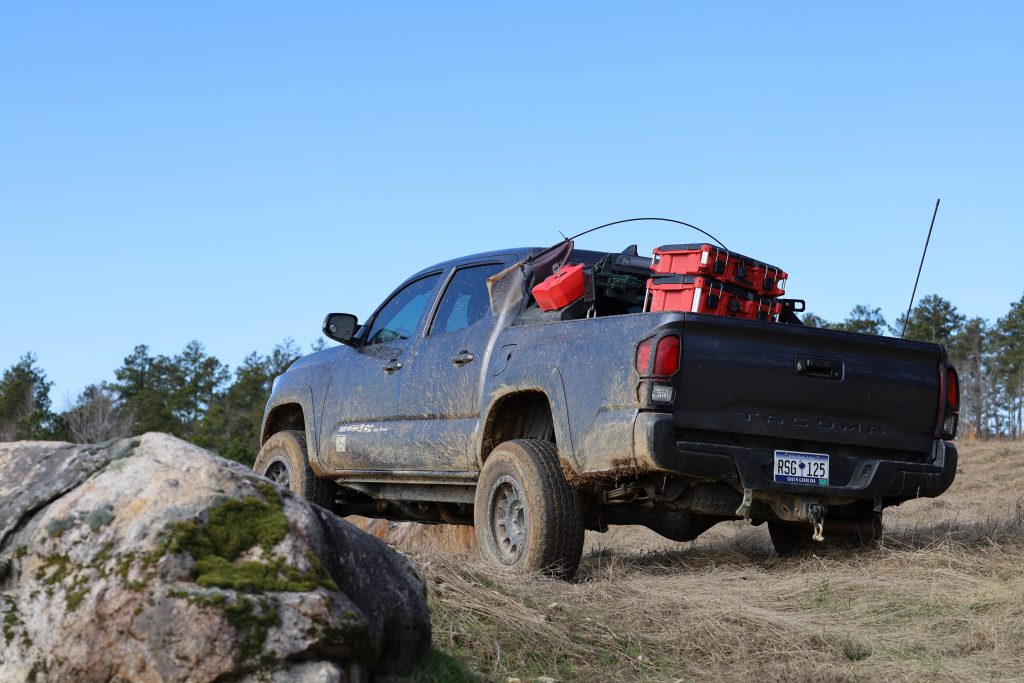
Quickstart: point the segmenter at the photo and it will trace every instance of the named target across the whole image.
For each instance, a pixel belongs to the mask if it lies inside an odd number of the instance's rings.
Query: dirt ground
[[[723,523],[692,543],[674,543],[640,527],[618,527],[604,534],[590,532],[578,580],[570,584],[537,576],[502,577],[472,555],[456,551],[463,530],[452,530],[439,551],[423,538],[406,532],[404,542],[429,580],[435,651],[420,680],[534,680],[546,676],[560,681],[819,680],[1024,680],[1024,443],[963,443],[957,480],[942,498],[916,500],[886,511],[882,541],[864,550],[831,548],[826,544],[801,557],[780,558],[773,555],[766,528],[739,522]]]

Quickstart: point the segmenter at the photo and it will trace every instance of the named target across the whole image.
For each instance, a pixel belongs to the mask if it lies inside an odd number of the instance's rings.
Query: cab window
[[[432,294],[440,278],[440,273],[435,273],[410,283],[394,295],[376,315],[366,339],[366,345],[394,342],[410,338],[414,335],[426,309],[432,298]]]

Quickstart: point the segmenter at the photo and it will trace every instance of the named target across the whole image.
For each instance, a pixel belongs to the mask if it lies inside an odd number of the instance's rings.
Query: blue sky
[[[288,336],[308,348],[328,310],[351,311],[364,318],[404,276],[435,261],[492,248],[544,244],[599,223],[639,215],[664,215],[702,225],[735,249],[789,269],[791,294],[828,319],[842,319],[858,302],[881,307],[890,322],[905,309],[935,197],[943,200],[918,296],[938,292],[968,314],[994,319],[1023,294],[1024,87],[1023,6],[1018,3],[303,3],[54,3],[5,3],[0,16],[0,367],[31,349],[52,378],[57,408],[89,382],[112,378],[112,371],[139,342],[171,355],[195,338],[233,367],[251,350],[266,351]],[[616,249],[638,241],[642,249],[700,237],[667,225],[631,225],[597,233],[579,246]]]

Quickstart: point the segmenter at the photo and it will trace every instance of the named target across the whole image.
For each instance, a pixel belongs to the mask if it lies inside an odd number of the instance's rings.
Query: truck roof
[[[522,260],[535,253],[539,252],[542,248],[532,247],[520,247],[483,252],[459,257],[436,263],[422,269],[410,277],[409,280],[415,279],[427,273],[440,269],[446,269],[460,264],[486,260],[490,258],[503,257],[511,255],[517,257],[517,260]]]
[[[407,279],[413,280],[427,273],[440,269],[446,270],[451,267],[463,264],[486,260],[490,258],[505,257],[511,255],[515,256],[517,261],[525,259],[544,250],[549,247],[519,247],[483,252],[459,257],[431,265],[422,269]],[[574,249],[570,258],[571,260],[589,265],[595,264],[609,252],[604,252],[578,249]]]

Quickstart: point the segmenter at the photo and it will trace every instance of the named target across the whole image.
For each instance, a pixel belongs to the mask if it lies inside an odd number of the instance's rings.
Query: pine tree
[[[887,325],[880,308],[873,308],[863,305],[856,305],[844,322],[832,326],[835,329],[864,334],[881,335],[885,333]]]
[[[29,351],[21,357],[17,363],[5,370],[0,381],[0,441],[9,441],[17,439],[50,439],[63,437],[63,424],[51,410],[51,401],[49,393],[53,383],[47,380],[46,373],[36,365],[37,357]]]
[[[175,374],[172,361],[164,355],[151,356],[147,345],[137,345],[130,356],[125,358],[122,366],[114,371],[117,382],[113,385],[119,397],[119,409],[131,425],[131,432],[137,434],[152,431],[157,431],[180,435],[179,422],[174,414],[172,396],[174,392]]]
[[[831,324],[823,318],[813,313],[806,312],[799,317],[804,326],[820,328],[832,328]]]
[[[1001,393],[1006,416],[1006,431],[1014,438],[1024,435],[1024,295],[1020,300],[1012,304],[1009,313],[997,321],[995,328],[995,335],[997,346],[995,354],[997,381]]]
[[[234,380],[226,390],[217,396],[203,420],[196,438],[198,444],[210,449],[227,458],[251,465],[254,461],[260,445],[260,430],[264,408],[269,397],[274,378],[280,375],[302,354],[290,339],[274,348],[268,356],[262,356],[256,352],[249,354],[235,372]]]
[[[174,414],[179,424],[180,435],[186,438],[193,438],[200,428],[200,423],[218,396],[219,392],[230,376],[229,368],[214,356],[206,355],[203,345],[194,339],[172,361],[173,389],[170,396]]]
[[[963,431],[983,436],[989,432],[988,417],[992,409],[992,394],[990,389],[991,331],[987,323],[981,318],[976,317],[967,321],[949,349],[950,360],[957,369],[960,379],[961,401],[961,423],[964,427]]]
[[[905,338],[950,346],[955,336],[963,324],[965,317],[958,313],[955,305],[935,294],[926,296],[912,309],[906,329]],[[894,336],[900,336],[906,319],[904,313],[890,329]]]

